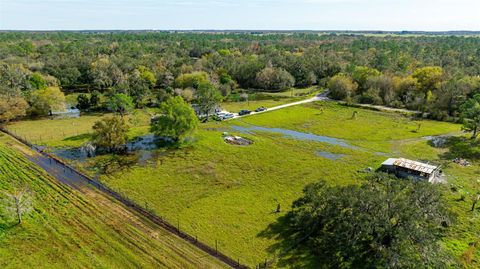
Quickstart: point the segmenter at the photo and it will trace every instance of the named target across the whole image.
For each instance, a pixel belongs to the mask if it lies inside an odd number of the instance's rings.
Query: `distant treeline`
[[[32,106],[32,93],[43,88],[58,86],[62,89],[89,91],[95,90],[105,93],[120,92],[131,96],[138,107],[155,99],[161,101],[171,95],[187,96],[188,101],[194,100],[199,81],[210,81],[225,97],[238,88],[251,90],[280,91],[292,86],[307,87],[313,85],[334,87],[334,97],[353,102],[373,103],[421,110],[441,119],[458,115],[458,107],[469,97],[480,92],[480,38],[472,36],[450,36],[450,34],[469,35],[475,32],[444,32],[434,36],[427,32],[299,32],[247,31],[212,31],[208,33],[151,31],[13,32],[0,32],[0,94],[21,96]],[[376,36],[369,33],[385,35]]]

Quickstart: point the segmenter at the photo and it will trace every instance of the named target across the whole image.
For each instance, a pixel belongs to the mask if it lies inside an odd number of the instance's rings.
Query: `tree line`
[[[106,102],[99,102],[116,94],[123,94],[131,97],[134,107],[157,106],[172,96],[182,96],[187,102],[200,103],[205,102],[205,94],[216,100],[227,98],[232,92],[245,91],[282,91],[291,87],[305,87],[316,85],[332,89],[332,97],[352,102],[379,104],[423,111],[437,119],[449,119],[461,116],[460,106],[480,91],[480,39],[473,37],[447,36],[369,36],[342,34],[292,33],[251,34],[247,33],[151,33],[109,32],[97,33],[57,32],[35,33],[8,32],[0,34],[0,106],[1,121],[6,121],[26,115],[43,115],[62,108],[64,101],[63,93],[79,92],[85,94],[77,100],[81,109],[95,108],[108,109]],[[202,109],[208,113],[209,106]]]

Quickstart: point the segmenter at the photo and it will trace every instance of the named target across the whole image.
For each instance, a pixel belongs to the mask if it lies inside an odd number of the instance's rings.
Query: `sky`
[[[480,30],[480,0],[0,0],[0,30],[141,30],[145,29],[160,30],[340,30],[414,30],[435,31],[458,30]]]

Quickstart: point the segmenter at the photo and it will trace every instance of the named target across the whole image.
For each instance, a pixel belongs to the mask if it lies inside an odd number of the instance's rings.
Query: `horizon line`
[[[0,32],[71,32],[94,31],[146,31],[169,32],[173,31],[184,32],[249,32],[316,32],[375,32],[392,33],[413,32],[434,33],[457,32],[476,32],[480,33],[480,29],[476,30],[459,29],[441,30],[390,30],[367,29],[357,30],[359,29],[352,30],[354,29],[240,29],[242,28],[236,29],[217,29],[213,28],[209,29],[149,29],[145,28],[133,29],[106,29],[108,28],[91,29],[85,28],[87,29],[0,29]]]

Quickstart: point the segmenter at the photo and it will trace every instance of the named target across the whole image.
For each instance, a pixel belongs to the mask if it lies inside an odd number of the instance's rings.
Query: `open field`
[[[90,139],[94,123],[104,117],[112,116],[110,114],[90,113],[77,118],[53,119],[46,118],[16,122],[8,126],[7,129],[19,136],[38,145],[45,145],[53,147],[79,147]],[[129,137],[132,138],[147,133],[149,129],[150,117],[147,111],[142,110],[138,110],[132,115],[126,116],[127,121],[132,122]]]
[[[101,170],[109,172],[101,175],[101,180],[140,203],[144,204],[173,223],[178,223],[182,229],[213,246],[218,239],[219,249],[252,265],[272,258],[282,250],[277,233],[269,227],[278,221],[289,209],[292,201],[298,198],[306,184],[322,179],[334,184],[359,183],[366,174],[360,171],[368,167],[377,168],[386,157],[403,157],[431,161],[441,164],[449,179],[449,186],[438,186],[444,189],[446,202],[458,216],[458,221],[451,228],[448,237],[444,239],[444,246],[469,267],[477,267],[479,251],[468,244],[477,242],[480,225],[478,212],[468,212],[471,205],[471,199],[480,187],[477,180],[479,167],[477,163],[469,167],[462,167],[450,161],[452,157],[449,148],[432,148],[423,137],[444,134],[460,135],[460,126],[456,124],[424,120],[414,121],[402,115],[348,107],[328,102],[318,102],[270,112],[227,122],[215,122],[202,125],[191,147],[173,150],[156,150],[144,161],[141,156],[130,156],[121,161],[111,156],[99,156],[81,164],[89,173],[94,174]],[[283,129],[342,139],[343,144],[331,144],[283,135],[277,130],[254,130],[257,126]],[[223,142],[221,134],[226,131],[254,140],[252,145],[243,147],[230,145]],[[316,267],[315,261],[308,257],[298,257],[289,267]],[[340,157],[336,160],[323,157],[322,152]],[[19,122],[12,125],[12,129],[33,123]],[[273,213],[279,203],[281,207],[281,214]],[[49,128],[50,122],[44,121],[44,128]],[[67,137],[60,137],[56,140],[60,143]],[[242,128],[249,129],[248,133],[241,133]],[[54,145],[58,142],[54,140],[48,143]],[[467,198],[459,199],[463,195]]]
[[[460,126],[448,123],[435,121],[419,121],[411,120],[407,117],[398,114],[348,107],[329,102],[318,102],[307,105],[292,107],[270,113],[261,114],[254,117],[246,117],[241,120],[244,123],[267,127],[275,127],[311,133],[349,140],[354,145],[382,152],[389,152],[393,141],[403,139],[436,135],[460,131]]]
[[[34,156],[32,152],[15,141],[2,134],[0,138],[0,191],[10,191],[15,188],[28,188],[33,198],[33,211],[26,215],[21,225],[15,225],[15,221],[7,218],[2,214],[0,220],[0,268],[149,268],[167,267],[172,268],[220,268],[225,266],[178,238],[159,228],[108,199],[100,193],[88,188],[83,189],[80,193],[60,184],[27,160],[20,151]]]

